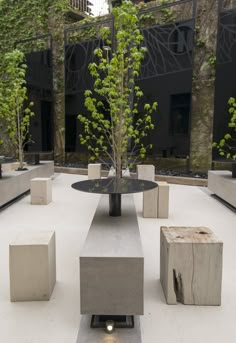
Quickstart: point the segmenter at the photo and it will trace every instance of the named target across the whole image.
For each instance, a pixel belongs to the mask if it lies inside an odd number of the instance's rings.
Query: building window
[[[170,120],[170,133],[173,134],[180,134],[187,135],[189,131],[189,121],[190,111],[191,99],[191,95],[192,94],[188,93],[187,94],[183,94],[171,95],[171,99]]]
[[[172,32],[169,38],[169,42],[171,50],[176,54],[182,54],[191,53],[191,52],[193,48],[193,31],[191,25],[193,23],[189,23],[189,27],[186,22],[185,27],[182,23],[182,27],[180,24],[176,24],[176,27]]]

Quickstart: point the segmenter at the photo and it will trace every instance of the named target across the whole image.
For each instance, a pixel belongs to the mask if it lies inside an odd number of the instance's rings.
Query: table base
[[[109,194],[109,215],[114,217],[119,216],[121,216],[121,194]]]

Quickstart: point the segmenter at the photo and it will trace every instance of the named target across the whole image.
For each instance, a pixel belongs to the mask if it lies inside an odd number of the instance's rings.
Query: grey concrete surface
[[[143,253],[135,206],[134,205],[133,195],[122,195],[122,217],[112,217],[108,215],[109,199],[109,195],[103,195],[100,200],[91,226],[80,256],[80,274],[81,314],[128,315],[142,315],[144,298],[143,288],[144,280],[144,262]]]
[[[236,343],[235,319],[236,315],[236,297],[235,293],[236,277],[236,214],[212,196],[206,188],[170,184],[170,203],[168,219],[147,219],[142,217],[142,194],[135,194],[135,203],[137,211],[144,256],[144,316],[140,317],[141,330],[143,343],[208,343],[212,341],[216,343]],[[6,343],[75,343],[78,335],[80,320],[80,293],[79,270],[79,256],[90,226],[100,196],[77,191],[71,188],[71,184],[80,180],[85,180],[87,176],[61,174],[53,180],[53,191],[54,201],[46,206],[30,206],[30,196],[25,197],[0,213],[0,341]],[[160,281],[160,226],[205,226],[210,228],[224,243],[222,290],[222,305],[217,307],[195,306],[178,304],[174,306],[166,304]],[[10,242],[15,238],[16,234],[25,230],[56,230],[57,281],[50,300],[45,302],[27,302],[11,303],[9,288],[9,259],[8,251]]]

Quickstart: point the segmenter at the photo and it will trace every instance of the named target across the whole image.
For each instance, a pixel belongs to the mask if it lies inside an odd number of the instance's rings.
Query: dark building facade
[[[228,98],[236,95],[235,77],[233,71],[236,67],[236,54],[235,50],[236,34],[236,8],[230,2],[224,1],[182,0],[171,6],[156,6],[156,2],[146,4],[143,14],[148,14],[150,20],[142,26],[142,31],[148,52],[144,61],[138,83],[145,95],[144,101],[152,102],[157,100],[159,104],[158,112],[154,118],[155,128],[147,139],[147,143],[153,143],[153,149],[151,158],[172,158],[176,163],[181,159],[188,161],[192,170],[206,170],[211,167],[212,157],[217,160],[217,154],[212,151],[212,142],[221,138],[227,128],[228,119],[227,104]],[[95,38],[89,39],[84,33],[88,32],[88,26],[65,26],[62,39],[65,49],[63,53],[64,65],[60,75],[62,81],[59,93],[57,87],[57,65],[53,59],[55,48],[48,52],[29,55],[29,64],[38,64],[38,70],[42,70],[40,83],[43,87],[36,87],[32,81],[35,77],[27,81],[37,104],[36,115],[32,123],[32,135],[36,143],[28,150],[54,150],[56,159],[63,160],[77,159],[86,152],[79,142],[79,134],[82,129],[77,118],[78,114],[85,113],[84,104],[84,91],[92,87],[92,80],[88,72],[88,66],[93,57],[93,50],[102,44],[102,40]],[[94,24],[92,28],[96,31],[96,24]]]

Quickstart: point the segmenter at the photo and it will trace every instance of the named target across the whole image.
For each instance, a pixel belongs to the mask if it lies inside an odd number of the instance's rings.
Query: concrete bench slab
[[[101,177],[101,164],[99,163],[94,163],[92,164],[88,164],[88,179],[100,179]]]
[[[81,303],[81,314],[116,315],[139,315],[143,314],[143,303],[144,261],[140,235],[134,203],[133,199],[133,195],[122,195],[122,201],[123,209],[121,217],[112,217],[108,215],[109,199],[108,195],[102,196],[97,209],[82,251],[80,255],[80,281]]]

